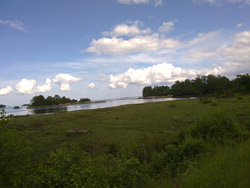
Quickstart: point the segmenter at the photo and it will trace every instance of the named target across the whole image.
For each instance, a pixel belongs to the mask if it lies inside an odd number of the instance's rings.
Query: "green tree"
[[[45,99],[43,95],[38,95],[40,96],[34,96],[31,101],[31,106],[44,106],[45,104]]]
[[[146,86],[148,87],[144,87],[143,90],[143,97],[153,96],[153,90],[151,86]]]

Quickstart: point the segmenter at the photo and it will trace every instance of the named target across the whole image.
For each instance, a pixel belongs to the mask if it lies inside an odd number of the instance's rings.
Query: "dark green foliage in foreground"
[[[97,188],[102,187],[122,187],[126,188],[131,187],[142,187],[144,183],[147,178],[143,173],[143,165],[140,164],[138,159],[131,157],[127,158],[126,156],[119,157],[115,157],[112,155],[102,155],[95,158],[84,152],[78,148],[73,147],[68,149],[62,148],[51,154],[48,160],[45,164],[41,164],[37,173],[32,176],[32,180],[31,185],[38,187],[82,187],[86,188],[93,187]]]
[[[74,99],[66,98],[65,96],[61,97],[58,95],[53,96],[55,97],[49,96],[46,98],[45,99],[43,95],[38,95],[40,96],[35,96],[32,98],[30,106],[33,107],[48,106],[59,105],[69,103],[74,103],[78,102],[78,101]],[[83,101],[80,100],[80,102],[83,102],[90,101],[90,99],[84,98],[82,99]]]
[[[24,177],[25,177],[25,169],[22,168],[22,165],[27,165],[27,162],[30,166],[32,165],[29,160],[29,154],[31,150],[32,149],[28,146],[27,142],[25,142],[20,138],[20,134],[18,133],[14,127],[10,127],[8,124],[12,117],[11,115],[6,116],[3,110],[0,114],[0,187],[11,187],[21,185]]]
[[[196,125],[191,129],[191,133],[192,137],[196,138],[200,138],[204,140],[209,142],[223,144],[227,143],[238,142],[242,140],[244,136],[244,128],[242,128],[235,123],[230,116],[224,113],[215,113],[209,116],[205,117],[204,117],[196,123]]]
[[[204,160],[199,170],[195,169],[188,174],[182,177],[181,184],[183,188],[196,188],[200,187],[205,188],[224,188],[222,187],[229,188],[245,188],[250,187],[250,178],[249,180],[250,174],[250,141],[241,144],[237,147],[232,147],[234,148],[229,147],[217,149],[212,156],[210,156]]]
[[[240,100],[236,98],[230,99],[215,99],[217,106],[205,105],[196,100],[175,101],[137,105],[129,105],[114,108],[62,113],[46,116],[13,117],[2,114],[0,121],[1,126],[0,139],[0,175],[0,187],[75,187],[98,188],[106,187],[113,188],[132,188],[199,187],[249,187],[250,162],[249,153],[247,149],[249,136],[250,96],[243,96]],[[70,133],[66,131],[73,128],[90,130],[86,133]],[[28,143],[28,141],[32,142],[32,149]]]
[[[220,98],[232,97],[234,92],[238,93],[242,93],[245,94],[250,93],[250,75],[246,74],[247,75],[241,75],[239,76],[235,79],[231,81],[228,78],[224,76],[216,76],[212,75],[204,76],[199,76],[192,80],[188,79],[184,81],[177,81],[171,86],[171,90],[168,86],[156,86],[152,88],[151,86],[148,86],[144,88],[142,93],[143,97],[154,96],[161,96],[172,95],[176,97],[185,96],[197,96],[212,95],[210,94],[216,95]]]

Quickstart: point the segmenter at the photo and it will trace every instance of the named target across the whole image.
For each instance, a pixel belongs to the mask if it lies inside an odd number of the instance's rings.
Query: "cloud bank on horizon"
[[[120,94],[126,88],[128,94],[133,93],[131,89],[134,84],[140,88],[146,85],[170,85],[179,80],[192,79],[199,75],[213,74],[218,75],[224,75],[233,78],[236,74],[250,73],[250,26],[249,21],[250,15],[246,13],[250,10],[250,0],[195,0],[185,1],[184,5],[186,10],[175,12],[175,7],[180,7],[178,3],[168,2],[161,0],[115,0],[116,4],[120,5],[115,12],[120,12],[116,15],[116,19],[101,23],[102,16],[92,17],[92,22],[88,21],[85,25],[80,26],[77,21],[64,24],[72,24],[67,30],[59,29],[67,27],[63,25],[53,25],[52,21],[45,19],[38,23],[49,23],[40,26],[43,30],[39,31],[32,19],[25,19],[21,21],[20,16],[11,16],[6,12],[0,18],[0,38],[4,42],[0,44],[0,49],[4,50],[3,55],[0,59],[3,70],[0,76],[0,101],[8,96],[16,97],[30,95],[63,92],[69,91],[80,98],[80,90],[90,96],[94,96],[93,92],[102,89],[107,96],[96,93],[96,98],[109,98],[113,93]],[[199,17],[190,15],[189,11],[195,11],[202,8],[206,15],[206,22]],[[235,12],[232,15],[228,12],[224,12],[224,5]],[[150,13],[146,13],[144,9],[151,6]],[[59,17],[53,17],[51,12],[52,20],[57,22]],[[73,15],[66,17],[73,20],[77,18]],[[49,51],[58,52],[57,58]],[[110,16],[114,18],[114,12],[110,10]],[[85,32],[77,35],[77,29]],[[50,26],[57,32],[53,35]],[[214,19],[220,20],[221,23],[214,22]],[[112,2],[102,5],[110,6]],[[174,11],[166,11],[167,7]],[[76,54],[72,58],[69,54]],[[50,35],[54,37],[47,40]],[[130,14],[125,13],[130,9]],[[239,14],[239,19],[234,16]],[[221,9],[219,13],[215,9]],[[90,27],[85,29],[86,24]],[[82,38],[83,34],[87,38]],[[95,26],[98,22],[99,27]],[[50,48],[53,44],[57,45]],[[61,43],[64,40],[68,42]]]

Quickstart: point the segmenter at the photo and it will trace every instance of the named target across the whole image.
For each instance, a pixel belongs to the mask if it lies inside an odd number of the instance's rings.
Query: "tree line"
[[[173,95],[174,97],[189,96],[203,96],[211,94],[215,94],[219,96],[230,96],[234,94],[232,93],[244,93],[242,94],[250,93],[250,77],[249,73],[244,75],[237,75],[236,79],[230,81],[226,76],[219,76],[221,75],[216,76],[212,75],[204,76],[198,76],[194,79],[190,80],[191,79],[187,79],[183,81],[176,81],[171,87],[165,86],[148,86],[144,87],[142,93],[143,97],[156,96],[162,96]]]
[[[49,96],[46,98],[42,95],[37,95],[39,96],[34,96],[30,102],[30,107],[47,106],[58,105],[70,103],[79,103],[90,102],[91,100],[87,98],[81,98],[79,101],[75,99],[71,99],[66,97],[65,96],[61,97],[58,95],[53,96],[55,97]]]

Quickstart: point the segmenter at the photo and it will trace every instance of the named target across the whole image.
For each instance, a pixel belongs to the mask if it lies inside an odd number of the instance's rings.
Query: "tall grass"
[[[245,188],[250,187],[250,141],[248,141],[239,145],[237,148],[218,148],[211,157],[202,162],[200,170],[197,169],[187,176],[182,179],[182,186],[180,187],[187,188],[225,188]]]

